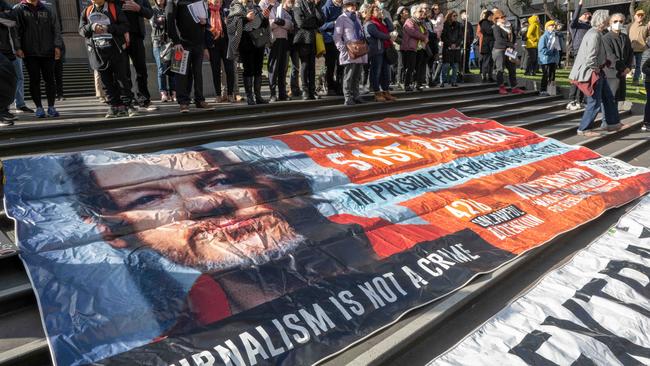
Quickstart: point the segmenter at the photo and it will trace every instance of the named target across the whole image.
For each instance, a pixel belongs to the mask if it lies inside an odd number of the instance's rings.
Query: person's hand
[[[206,49],[208,48],[204,49],[204,60],[209,61],[210,59],[210,54],[208,49]]]
[[[267,8],[268,9],[264,9],[263,12],[263,16],[266,18],[268,18],[270,14],[270,10]]]
[[[578,6],[582,6],[583,4],[583,0],[579,0],[578,4],[580,5]]]
[[[180,44],[178,44],[174,46],[174,51],[181,52],[185,51],[184,50],[183,46]]]
[[[138,12],[141,10],[141,6],[134,1],[132,0],[124,0],[124,2],[122,6],[123,11]]]
[[[208,23],[207,22],[205,18],[199,18],[199,23],[200,25],[204,25]]]
[[[20,58],[24,58],[24,52],[20,49],[15,51],[16,57]]]
[[[57,60],[61,59],[61,49],[57,47],[54,50],[54,59]]]
[[[253,11],[249,11],[246,16],[246,17],[249,21],[253,21],[255,16],[254,12]]]
[[[631,71],[631,69],[629,68],[625,68],[623,72],[623,75],[626,75],[630,73]]]

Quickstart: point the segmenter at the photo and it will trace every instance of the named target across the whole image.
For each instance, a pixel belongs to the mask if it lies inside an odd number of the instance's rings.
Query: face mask
[[[385,3],[383,2],[379,2],[378,7],[383,10],[385,6]]]
[[[611,25],[611,29],[615,31],[620,31],[622,28],[622,23],[614,23]]]

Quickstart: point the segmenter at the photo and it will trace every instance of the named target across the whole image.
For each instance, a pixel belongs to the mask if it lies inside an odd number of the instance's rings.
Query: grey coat
[[[607,58],[606,50],[602,38],[603,37],[602,33],[595,28],[591,28],[585,35],[583,39],[569,76],[569,80],[574,80],[580,82],[586,82],[590,80],[593,70],[598,70],[606,64]]]

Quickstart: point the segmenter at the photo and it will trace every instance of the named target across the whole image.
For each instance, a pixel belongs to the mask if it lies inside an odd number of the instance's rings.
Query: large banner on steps
[[[233,142],[217,142],[193,148],[146,154],[128,154],[106,151],[28,157],[4,161],[6,211],[16,222],[17,242],[37,296],[54,362],[59,365],[102,364],[127,365],[299,365],[315,363],[350,346],[398,320],[405,312],[432,302],[460,288],[481,273],[492,271],[524,252],[599,216],[604,210],[627,203],[650,189],[650,172],[580,147],[566,145],[520,128],[506,127],[494,121],[471,118],[453,110],[444,113],[417,115]]]
[[[615,226],[580,252],[566,264],[550,273],[525,294],[503,309],[447,352],[429,363],[428,366],[480,365],[646,365],[650,364],[650,269],[650,196],[646,196],[632,211],[623,216]]]

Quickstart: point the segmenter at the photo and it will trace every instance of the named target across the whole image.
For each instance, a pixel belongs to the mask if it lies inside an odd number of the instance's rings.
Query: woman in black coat
[[[321,9],[320,0],[297,0],[294,6],[294,24],[295,34],[293,42],[298,48],[300,63],[300,72],[302,79],[302,100],[316,99],[315,72],[316,46],[316,33],[318,29],[324,22],[324,17]]]
[[[446,82],[449,82],[449,69],[452,68],[451,85],[452,87],[456,87],[457,76],[460,62],[461,62],[461,46],[463,39],[463,30],[461,25],[457,20],[458,16],[455,10],[451,10],[446,15],[441,38],[443,43],[442,56],[442,70],[440,78],[440,87],[442,88]]]
[[[493,71],[493,67],[492,50],[494,46],[494,36],[492,28],[494,24],[492,20],[493,16],[492,12],[488,10],[484,10],[481,15],[481,19],[479,22],[477,31],[479,40],[480,68],[483,82],[495,82],[492,75]]]

